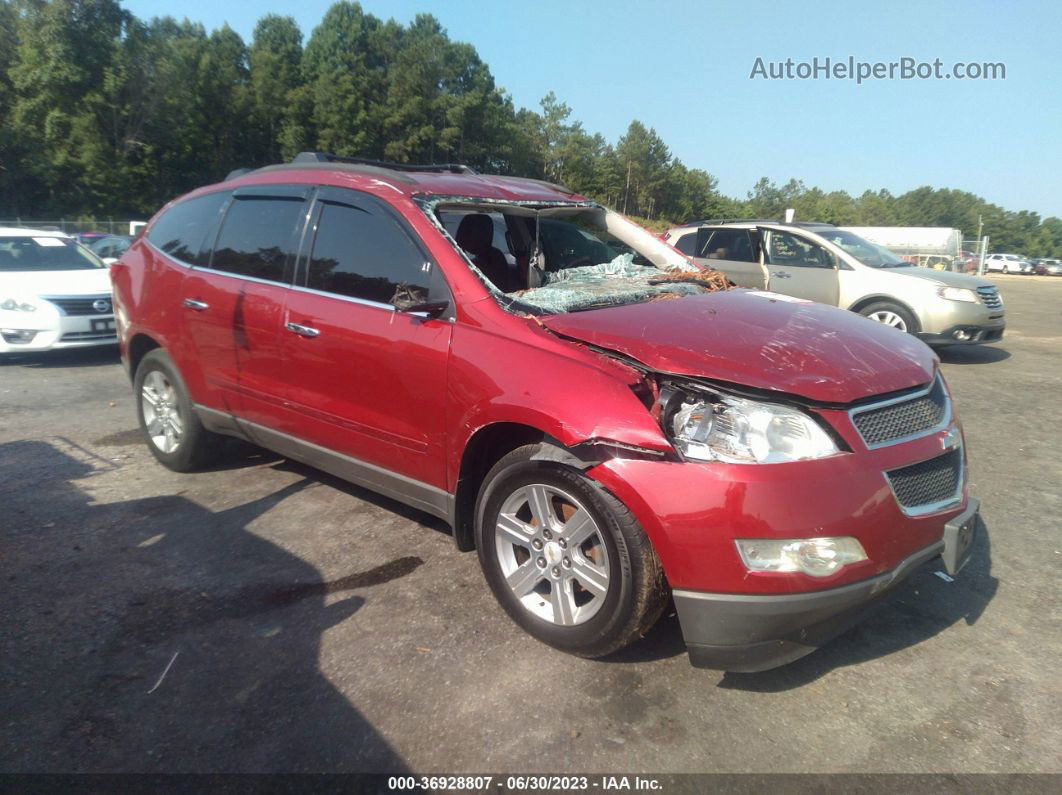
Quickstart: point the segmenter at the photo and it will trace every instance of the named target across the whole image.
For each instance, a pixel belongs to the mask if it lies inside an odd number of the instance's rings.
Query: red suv
[[[978,503],[967,496],[962,433],[934,353],[916,338],[842,310],[760,291],[734,289],[625,218],[561,187],[526,179],[480,175],[462,166],[394,166],[306,152],[289,164],[263,168],[190,193],[163,208],[112,271],[120,340],[147,445],[162,464],[180,472],[207,464],[225,436],[241,437],[448,520],[459,549],[477,551],[488,584],[513,620],[536,638],[567,652],[594,658],[615,651],[647,632],[672,596],[693,664],[736,671],[763,670],[801,657],[851,624],[856,613],[926,561],[940,557],[955,574],[970,554]]]

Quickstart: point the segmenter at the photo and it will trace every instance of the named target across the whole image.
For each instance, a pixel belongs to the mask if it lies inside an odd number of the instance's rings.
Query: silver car
[[[1001,341],[1005,327],[1004,307],[997,288],[989,281],[970,275],[916,267],[855,234],[828,224],[743,221],[686,225],[669,230],[664,239],[698,263],[724,272],[738,286],[759,289],[837,306],[917,336],[932,346]]]

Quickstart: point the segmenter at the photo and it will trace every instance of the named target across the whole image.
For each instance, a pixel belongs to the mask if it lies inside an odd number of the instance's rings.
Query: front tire
[[[920,330],[918,322],[909,310],[897,304],[881,301],[869,305],[861,309],[859,313],[867,318],[904,332],[915,334]]]
[[[201,468],[215,459],[219,452],[223,437],[206,430],[195,412],[189,393],[172,359],[160,348],[147,353],[138,366],[134,382],[138,419],[148,447],[159,462],[173,471],[188,472]]]
[[[487,474],[477,502],[475,531],[480,562],[486,579],[498,601],[516,623],[535,638],[565,652],[588,658],[601,657],[628,645],[650,629],[666,605],[668,592],[661,565],[649,540],[633,515],[621,502],[575,468],[533,458],[545,445],[526,445],[507,454]]]

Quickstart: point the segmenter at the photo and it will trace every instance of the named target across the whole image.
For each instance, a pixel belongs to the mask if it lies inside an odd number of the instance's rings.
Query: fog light
[[[749,539],[735,541],[742,561],[750,572],[802,572],[811,576],[824,577],[834,573],[844,566],[866,560],[867,556],[860,542],[852,537],[826,537],[809,539],[779,540]]]
[[[953,332],[953,337],[958,340],[967,340],[970,338],[970,334],[965,330],[959,329]]]
[[[22,330],[4,328],[0,330],[0,336],[9,344],[26,344],[32,341],[38,332],[35,330]]]

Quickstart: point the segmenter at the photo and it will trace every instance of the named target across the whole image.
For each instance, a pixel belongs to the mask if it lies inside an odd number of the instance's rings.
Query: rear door
[[[787,230],[759,227],[760,234],[763,241],[763,254],[768,277],[768,288],[774,292],[837,306],[839,297],[839,284],[837,264],[834,255],[824,247],[803,236]]]
[[[188,333],[202,362],[205,377],[213,398],[211,407],[264,425],[275,426],[285,421],[283,402],[283,371],[278,341],[284,304],[294,271],[294,260],[306,218],[308,186],[257,186],[235,190],[226,210],[211,251],[203,266],[193,268],[184,281],[182,302]]]
[[[697,239],[694,245],[694,259],[700,265],[723,271],[731,281],[741,287],[761,289],[766,288],[767,280],[764,269],[760,262],[755,238],[750,234],[750,230],[741,228],[703,228],[697,231]]]
[[[396,310],[391,301],[399,294],[446,299],[450,295],[436,264],[400,215],[379,199],[351,190],[322,187],[316,199],[300,260],[298,276],[285,310],[281,346],[285,362],[287,400],[300,419],[298,437],[354,460],[331,461],[308,461],[388,494],[398,481],[390,473],[419,483],[397,486],[407,498],[428,483],[441,495],[446,486],[444,460],[448,354],[453,326],[448,314],[438,319]]]

